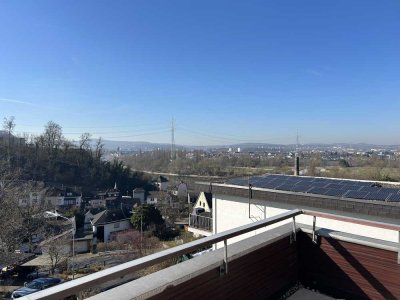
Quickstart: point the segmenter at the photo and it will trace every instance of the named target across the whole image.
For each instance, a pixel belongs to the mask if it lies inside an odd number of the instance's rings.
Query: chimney
[[[299,157],[297,153],[295,155],[295,169],[294,174],[295,176],[299,176],[299,169],[300,171],[299,162]]]

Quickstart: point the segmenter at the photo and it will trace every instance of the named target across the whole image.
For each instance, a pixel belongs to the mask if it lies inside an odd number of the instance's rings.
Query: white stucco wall
[[[90,251],[90,245],[89,241],[85,240],[78,240],[80,241],[75,241],[75,253],[85,253]]]
[[[400,220],[387,219],[378,217],[361,215],[354,213],[349,213],[316,208],[312,207],[296,207],[292,205],[284,203],[263,200],[251,199],[250,212],[251,219],[249,216],[249,207],[247,198],[231,196],[232,195],[214,195],[213,201],[214,233],[218,233],[230,229],[261,220],[297,208],[302,209],[306,209],[362,219],[367,219],[373,221],[388,223],[400,225]],[[317,217],[316,226],[354,234],[384,240],[394,242],[398,242],[398,232],[379,228],[327,219]],[[293,221],[290,219],[270,226],[265,229],[260,229],[229,240],[228,243],[232,243],[239,240],[255,235],[261,232],[281,225]],[[296,222],[312,225],[312,216],[301,215],[296,217]]]
[[[113,232],[121,231],[124,230],[129,229],[132,227],[130,221],[131,220],[123,220],[121,221],[112,223],[104,225],[104,235],[105,241],[109,241],[110,239],[110,234]],[[119,225],[116,225],[117,224]]]

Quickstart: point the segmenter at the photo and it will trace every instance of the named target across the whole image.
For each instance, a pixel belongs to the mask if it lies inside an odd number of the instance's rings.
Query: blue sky
[[[76,139],[80,133],[89,132],[106,139],[169,142],[171,117],[176,119],[176,144],[212,144],[246,142],[294,143],[297,130],[302,143],[323,142],[361,142],[391,144],[400,144],[400,2],[396,0],[372,1],[365,0],[355,1],[288,0],[278,1],[186,1],[163,0],[123,1],[79,1],[1,0],[0,8],[0,117],[16,116],[16,132],[40,133],[47,122],[52,120],[62,125],[66,137]]]

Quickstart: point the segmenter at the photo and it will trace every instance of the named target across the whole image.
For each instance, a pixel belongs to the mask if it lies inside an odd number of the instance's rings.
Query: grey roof
[[[117,209],[113,210],[105,210],[93,216],[93,218],[90,222],[94,225],[103,225],[109,223],[115,222],[121,220],[125,220],[130,218],[130,213],[124,209]]]
[[[160,175],[159,177],[159,181],[162,182],[168,182],[168,179],[165,177]]]
[[[2,253],[0,256],[0,269],[4,267],[10,266],[13,265],[20,265],[31,259],[35,257],[35,254],[31,253]]]

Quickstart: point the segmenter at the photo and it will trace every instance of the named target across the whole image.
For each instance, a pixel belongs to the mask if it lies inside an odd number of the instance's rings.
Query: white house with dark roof
[[[51,189],[51,190],[47,192],[45,199],[46,202],[51,204],[57,207],[61,207],[65,208],[72,207],[80,207],[80,206],[82,202],[82,194],[69,189]]]
[[[203,212],[212,213],[212,193],[208,192],[201,192],[199,195],[197,200],[193,208],[196,209],[200,208],[205,210]]]
[[[97,240],[103,242],[107,242],[111,240],[111,233],[126,230],[132,228],[130,220],[131,214],[125,209],[117,209],[113,210],[105,210],[92,216],[90,222],[93,228],[94,236]]]

